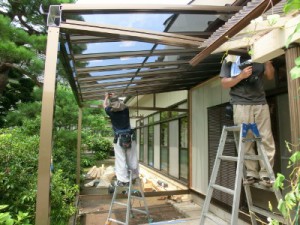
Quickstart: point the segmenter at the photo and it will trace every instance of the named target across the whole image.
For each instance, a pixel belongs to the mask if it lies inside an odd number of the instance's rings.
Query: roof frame
[[[232,14],[237,12],[241,10],[241,6],[222,6],[204,5],[206,6],[200,5],[178,5],[148,4],[150,5],[142,4],[122,4],[118,5],[112,4],[76,4],[78,5],[72,4],[61,4],[61,10],[63,14],[68,14],[68,13],[84,15],[85,14],[98,13],[96,14],[115,13],[171,13],[194,14]]]
[[[139,95],[178,90],[187,90],[212,77],[217,75],[221,65],[221,61],[224,51],[210,56],[212,46],[220,47],[218,40],[224,38],[222,34],[233,34],[239,31],[253,18],[259,15],[268,8],[269,1],[254,0],[245,7],[237,6],[202,6],[190,5],[186,6],[174,5],[118,5],[84,5],[64,4],[60,5],[62,19],[58,25],[64,35],[64,41],[68,44],[70,52],[68,56],[70,67],[73,72],[72,77],[78,92],[79,100],[83,102],[89,99],[96,99],[103,98],[105,91],[114,92],[125,97],[138,91]],[[105,14],[114,13],[177,13],[168,19],[164,32],[160,32],[101,24],[90,23],[67,19],[70,14],[86,15],[95,13]],[[224,14],[228,15],[236,13],[227,25],[216,30],[209,39],[205,39],[213,30],[212,26],[207,27],[208,31],[194,32],[188,30],[179,32],[168,32],[172,23],[179,14],[189,14],[216,15],[217,21],[213,21],[212,24],[218,26],[218,16]],[[91,43],[120,42],[121,41],[135,41],[153,44],[152,48],[148,50],[133,51],[97,52],[89,54],[73,54],[72,45]],[[120,59],[124,57],[133,58],[141,57],[145,59],[140,63],[124,64],[120,63],[101,66],[99,61],[89,65],[90,61]],[[199,51],[202,56],[200,65],[191,63]],[[156,50],[158,44],[166,45],[173,49]],[[243,54],[245,50],[243,44],[242,48],[231,49],[231,51]],[[148,59],[152,56],[156,56],[156,61],[150,63]],[[242,14],[246,14],[246,18],[239,18]],[[93,90],[87,94],[85,90]],[[280,0],[273,0],[274,4]],[[237,3],[242,4],[243,0]],[[130,73],[129,70],[136,70]]]

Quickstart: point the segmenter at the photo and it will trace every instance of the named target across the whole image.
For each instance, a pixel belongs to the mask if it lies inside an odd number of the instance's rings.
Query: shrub
[[[81,166],[85,168],[87,167],[91,167],[91,166],[95,165],[95,160],[89,156],[82,156],[81,159]]]
[[[94,138],[88,144],[89,151],[90,150],[95,153],[95,155],[96,159],[100,160],[107,159],[112,148],[112,145],[111,141],[105,138],[101,138],[98,139]]]
[[[28,213],[19,212],[17,215],[17,219],[14,219],[9,212],[3,212],[5,213],[0,213],[0,224],[11,225],[31,225],[31,222],[30,224]],[[4,209],[8,207],[8,205],[0,205],[0,210]]]
[[[69,179],[64,178],[63,172],[62,170],[58,170],[53,174],[52,178],[51,193],[51,218],[50,220],[52,225],[66,224],[71,216],[76,212],[76,208],[74,204],[76,194],[79,190],[77,185],[73,185],[69,180]]]

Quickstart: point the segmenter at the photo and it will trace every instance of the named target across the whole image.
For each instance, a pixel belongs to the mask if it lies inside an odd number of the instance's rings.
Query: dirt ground
[[[79,208],[78,215],[77,224],[84,225],[104,225],[107,219],[108,214],[110,205],[111,204],[112,194],[109,194],[107,188],[86,187],[82,186],[79,199],[78,208]],[[185,217],[175,209],[166,197],[156,196],[158,197],[147,197],[146,200],[149,209],[150,219],[144,214],[134,212],[133,218],[130,218],[130,225],[147,224],[151,222],[168,221],[183,218]],[[112,217],[120,221],[125,222],[126,212],[126,207],[119,205],[114,204]],[[133,203],[133,207],[141,210],[145,210],[144,205],[142,201],[134,200]],[[106,166],[113,164],[113,159],[111,159],[103,162],[99,162],[99,167],[102,163]],[[126,195],[119,195],[117,200],[121,202],[126,202],[127,200]],[[87,179],[83,182],[86,183],[92,181]],[[111,223],[111,225],[117,224],[115,223]]]

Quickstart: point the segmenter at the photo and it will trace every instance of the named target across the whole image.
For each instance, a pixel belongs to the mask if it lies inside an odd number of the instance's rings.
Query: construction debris
[[[98,168],[95,166],[92,167],[88,172],[86,176],[86,178],[88,178],[95,179],[84,185],[86,187],[91,187],[96,186],[96,188],[106,188],[110,185],[112,180],[115,175],[114,167],[112,166],[108,166],[105,170],[104,164],[102,164],[102,166]]]

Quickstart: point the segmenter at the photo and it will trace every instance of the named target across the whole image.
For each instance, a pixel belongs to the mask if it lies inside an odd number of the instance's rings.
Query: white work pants
[[[129,182],[129,175],[128,170],[132,170],[132,179],[138,178],[139,174],[139,165],[137,155],[136,145],[136,141],[132,141],[132,145],[131,148],[124,150],[119,144],[119,138],[118,141],[115,145],[114,143],[115,161],[115,169],[116,175],[118,180],[122,182]]]

